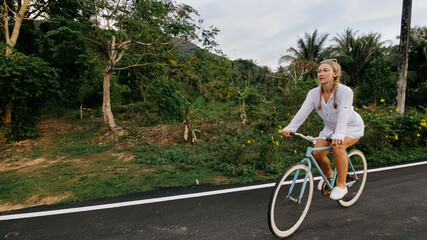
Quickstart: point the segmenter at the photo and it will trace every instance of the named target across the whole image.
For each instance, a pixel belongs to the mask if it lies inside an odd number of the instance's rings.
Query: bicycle
[[[332,146],[314,148],[314,145],[317,140],[326,138],[306,136],[299,133],[293,133],[292,135],[299,136],[309,141],[306,153],[306,157],[300,162],[292,165],[285,171],[277,181],[270,199],[268,214],[268,221],[271,232],[278,238],[285,238],[293,234],[299,228],[307,214],[312,200],[314,185],[314,179],[312,171],[312,164],[317,168],[324,183],[321,191],[323,195],[328,195],[335,185],[337,177],[337,172],[334,168],[334,173],[332,178],[329,182],[313,157],[312,152],[320,150],[331,150]],[[343,199],[337,201],[342,207],[350,207],[359,199],[366,183],[367,173],[367,163],[364,155],[360,150],[354,149],[347,153],[349,163],[348,166],[348,172],[346,182],[348,192]],[[327,138],[326,141],[332,141],[332,139]]]

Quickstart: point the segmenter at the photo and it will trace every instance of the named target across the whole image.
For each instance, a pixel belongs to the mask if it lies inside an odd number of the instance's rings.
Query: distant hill
[[[194,49],[201,48],[199,47],[193,43],[189,41],[182,39],[174,38],[173,41],[173,43],[177,48],[180,54],[185,55],[192,55],[194,50]]]

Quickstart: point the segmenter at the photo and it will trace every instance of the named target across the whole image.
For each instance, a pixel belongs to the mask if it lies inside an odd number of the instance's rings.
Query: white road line
[[[38,217],[57,215],[90,211],[115,208],[147,204],[186,199],[216,195],[237,192],[273,187],[276,183],[270,183],[266,184],[263,184],[251,186],[219,190],[204,192],[172,196],[149,199],[123,202],[116,203],[74,208],[36,212],[29,213],[15,214],[0,216],[0,221],[19,219]],[[392,166],[388,167],[378,168],[368,170],[368,172],[372,172],[385,171],[400,168],[410,167],[427,164],[427,161],[421,162]],[[320,176],[313,179],[319,180]]]

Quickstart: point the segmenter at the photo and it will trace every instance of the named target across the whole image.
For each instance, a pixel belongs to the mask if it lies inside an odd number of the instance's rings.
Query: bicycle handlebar
[[[320,139],[323,139],[329,142],[332,142],[332,139],[330,138],[318,137],[306,136],[300,133],[295,133],[291,132],[290,135],[293,136],[298,136],[303,138],[308,141],[313,142],[314,142]]]

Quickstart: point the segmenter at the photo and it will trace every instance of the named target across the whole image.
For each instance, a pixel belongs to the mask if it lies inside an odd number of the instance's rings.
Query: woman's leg
[[[346,180],[348,168],[348,161],[347,156],[345,150],[349,147],[357,143],[360,138],[360,137],[355,139],[347,137],[344,138],[342,145],[336,145],[332,146],[334,163],[337,170],[337,177],[338,177],[336,186],[340,188],[345,188],[346,186]]]
[[[330,161],[327,155],[329,152],[329,150],[324,150],[320,151],[313,151],[312,153],[317,163],[322,170],[325,175],[326,178],[328,179],[332,178],[333,174],[333,171],[330,165]],[[320,147],[326,147],[332,145],[330,144],[332,143],[322,139],[317,141],[316,140],[315,148]]]

